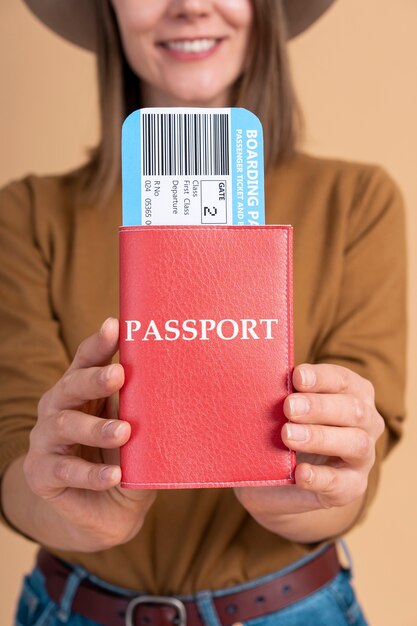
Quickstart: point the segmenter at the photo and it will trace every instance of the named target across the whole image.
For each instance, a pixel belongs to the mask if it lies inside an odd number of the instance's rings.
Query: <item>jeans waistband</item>
[[[60,604],[60,617],[64,622],[67,615],[74,611],[101,624],[111,626],[137,625],[146,617],[147,623],[170,624],[178,622],[182,608],[190,626],[201,626],[202,622],[220,625],[244,621],[277,610],[299,600],[327,583],[341,571],[333,545],[325,545],[285,568],[257,579],[229,588],[210,591],[200,591],[193,596],[184,595],[168,598],[150,597],[106,582],[87,572],[84,568],[57,560],[42,551],[39,559],[39,566],[45,577],[48,592],[54,600]],[[175,603],[178,599],[180,610]]]

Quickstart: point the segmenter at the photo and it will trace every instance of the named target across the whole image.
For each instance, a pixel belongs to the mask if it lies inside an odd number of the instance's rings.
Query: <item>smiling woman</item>
[[[252,4],[250,0],[241,0],[230,2],[190,2],[188,7],[183,3],[160,0],[142,3],[113,0],[125,52],[131,68],[142,82],[142,101],[145,106],[225,106],[230,102],[232,86],[241,75],[252,25]]]
[[[41,544],[37,566],[24,583],[15,625],[130,626],[139,624],[217,626],[243,622],[259,626],[362,626],[366,623],[350,584],[351,571],[339,566],[333,541],[361,519],[375,493],[381,460],[401,434],[404,376],[404,233],[402,199],[393,181],[378,167],[310,157],[296,150],[296,108],[286,56],[286,37],[311,25],[332,2],[318,0],[26,0],[39,17],[64,36],[97,51],[103,136],[96,152],[87,166],[63,176],[31,177],[9,185],[0,192],[0,469],[3,522]],[[245,106],[261,117],[267,141],[266,219],[269,224],[290,223],[294,226],[295,298],[295,393],[288,394],[282,407],[289,422],[281,429],[284,444],[299,454],[294,485],[228,489],[123,490],[117,451],[132,435],[129,423],[117,419],[117,394],[129,372],[113,360],[119,346],[117,229],[120,219],[120,126],[125,115],[138,106],[178,105]],[[238,324],[228,318],[219,300],[214,320],[186,320],[162,329],[141,320],[130,320],[131,341],[145,329],[146,337],[176,339],[182,329],[191,338],[199,331],[212,341],[241,342]],[[273,315],[257,326],[242,318],[242,337],[265,342],[277,327]],[[160,372],[160,392],[173,406],[177,399]],[[217,416],[220,434],[223,406],[221,394],[207,417]],[[255,296],[261,303],[265,295],[261,284]],[[203,249],[195,262],[205,262]],[[196,401],[205,402],[204,388]]]
[[[101,104],[102,140],[84,180],[87,198],[104,201],[120,176],[120,127],[125,117],[135,109],[145,106],[241,106],[255,113],[268,131],[265,135],[265,160],[267,168],[293,154],[302,119],[292,85],[286,49],[287,26],[283,9],[280,2],[269,0],[254,3],[247,0],[173,2],[162,0],[141,3],[113,0],[112,7],[106,2],[96,4],[94,9],[97,27],[90,35],[89,43],[98,49],[100,100]],[[305,7],[301,6],[299,12],[294,14],[289,26],[294,31],[306,26]],[[199,37],[216,37],[216,43],[206,52],[185,52],[184,47],[206,46]],[[314,20],[330,0],[321,0],[309,19]]]

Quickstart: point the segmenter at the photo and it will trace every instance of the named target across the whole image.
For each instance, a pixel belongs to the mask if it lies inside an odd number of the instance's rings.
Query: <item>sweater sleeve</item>
[[[381,168],[368,166],[363,169],[348,218],[346,243],[344,253],[344,267],[340,289],[339,303],[331,330],[324,339],[319,349],[317,361],[337,364],[350,368],[372,382],[375,389],[376,407],[385,420],[386,430],[377,443],[377,458],[369,477],[368,489],[361,518],[375,494],[382,460],[401,436],[404,413],[405,361],[406,349],[406,258],[404,210],[402,197],[396,185]]]
[[[0,191],[0,482],[7,467],[14,459],[26,453],[29,443],[29,434],[36,421],[37,405],[42,394],[56,382],[68,365],[68,357],[60,338],[60,329],[52,310],[49,289],[50,275],[48,263],[37,242],[34,215],[35,208],[30,183],[26,181],[11,184]],[[0,520],[7,522],[0,510]]]

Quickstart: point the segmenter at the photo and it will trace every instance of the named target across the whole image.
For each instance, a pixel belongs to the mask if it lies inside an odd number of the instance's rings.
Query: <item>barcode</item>
[[[142,168],[144,176],[162,176],[166,175],[175,176],[222,176],[229,175],[229,113],[211,113],[205,114],[187,113],[183,114],[157,113],[142,113]]]

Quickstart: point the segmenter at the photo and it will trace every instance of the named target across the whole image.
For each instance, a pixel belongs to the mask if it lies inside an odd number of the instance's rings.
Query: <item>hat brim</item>
[[[95,4],[94,0],[42,0],[24,0],[25,3],[34,14],[46,25],[62,37],[75,44],[90,51],[96,51],[96,41]],[[288,39],[292,39],[303,32],[311,25],[332,5],[335,0],[283,0],[283,4],[287,22]]]

